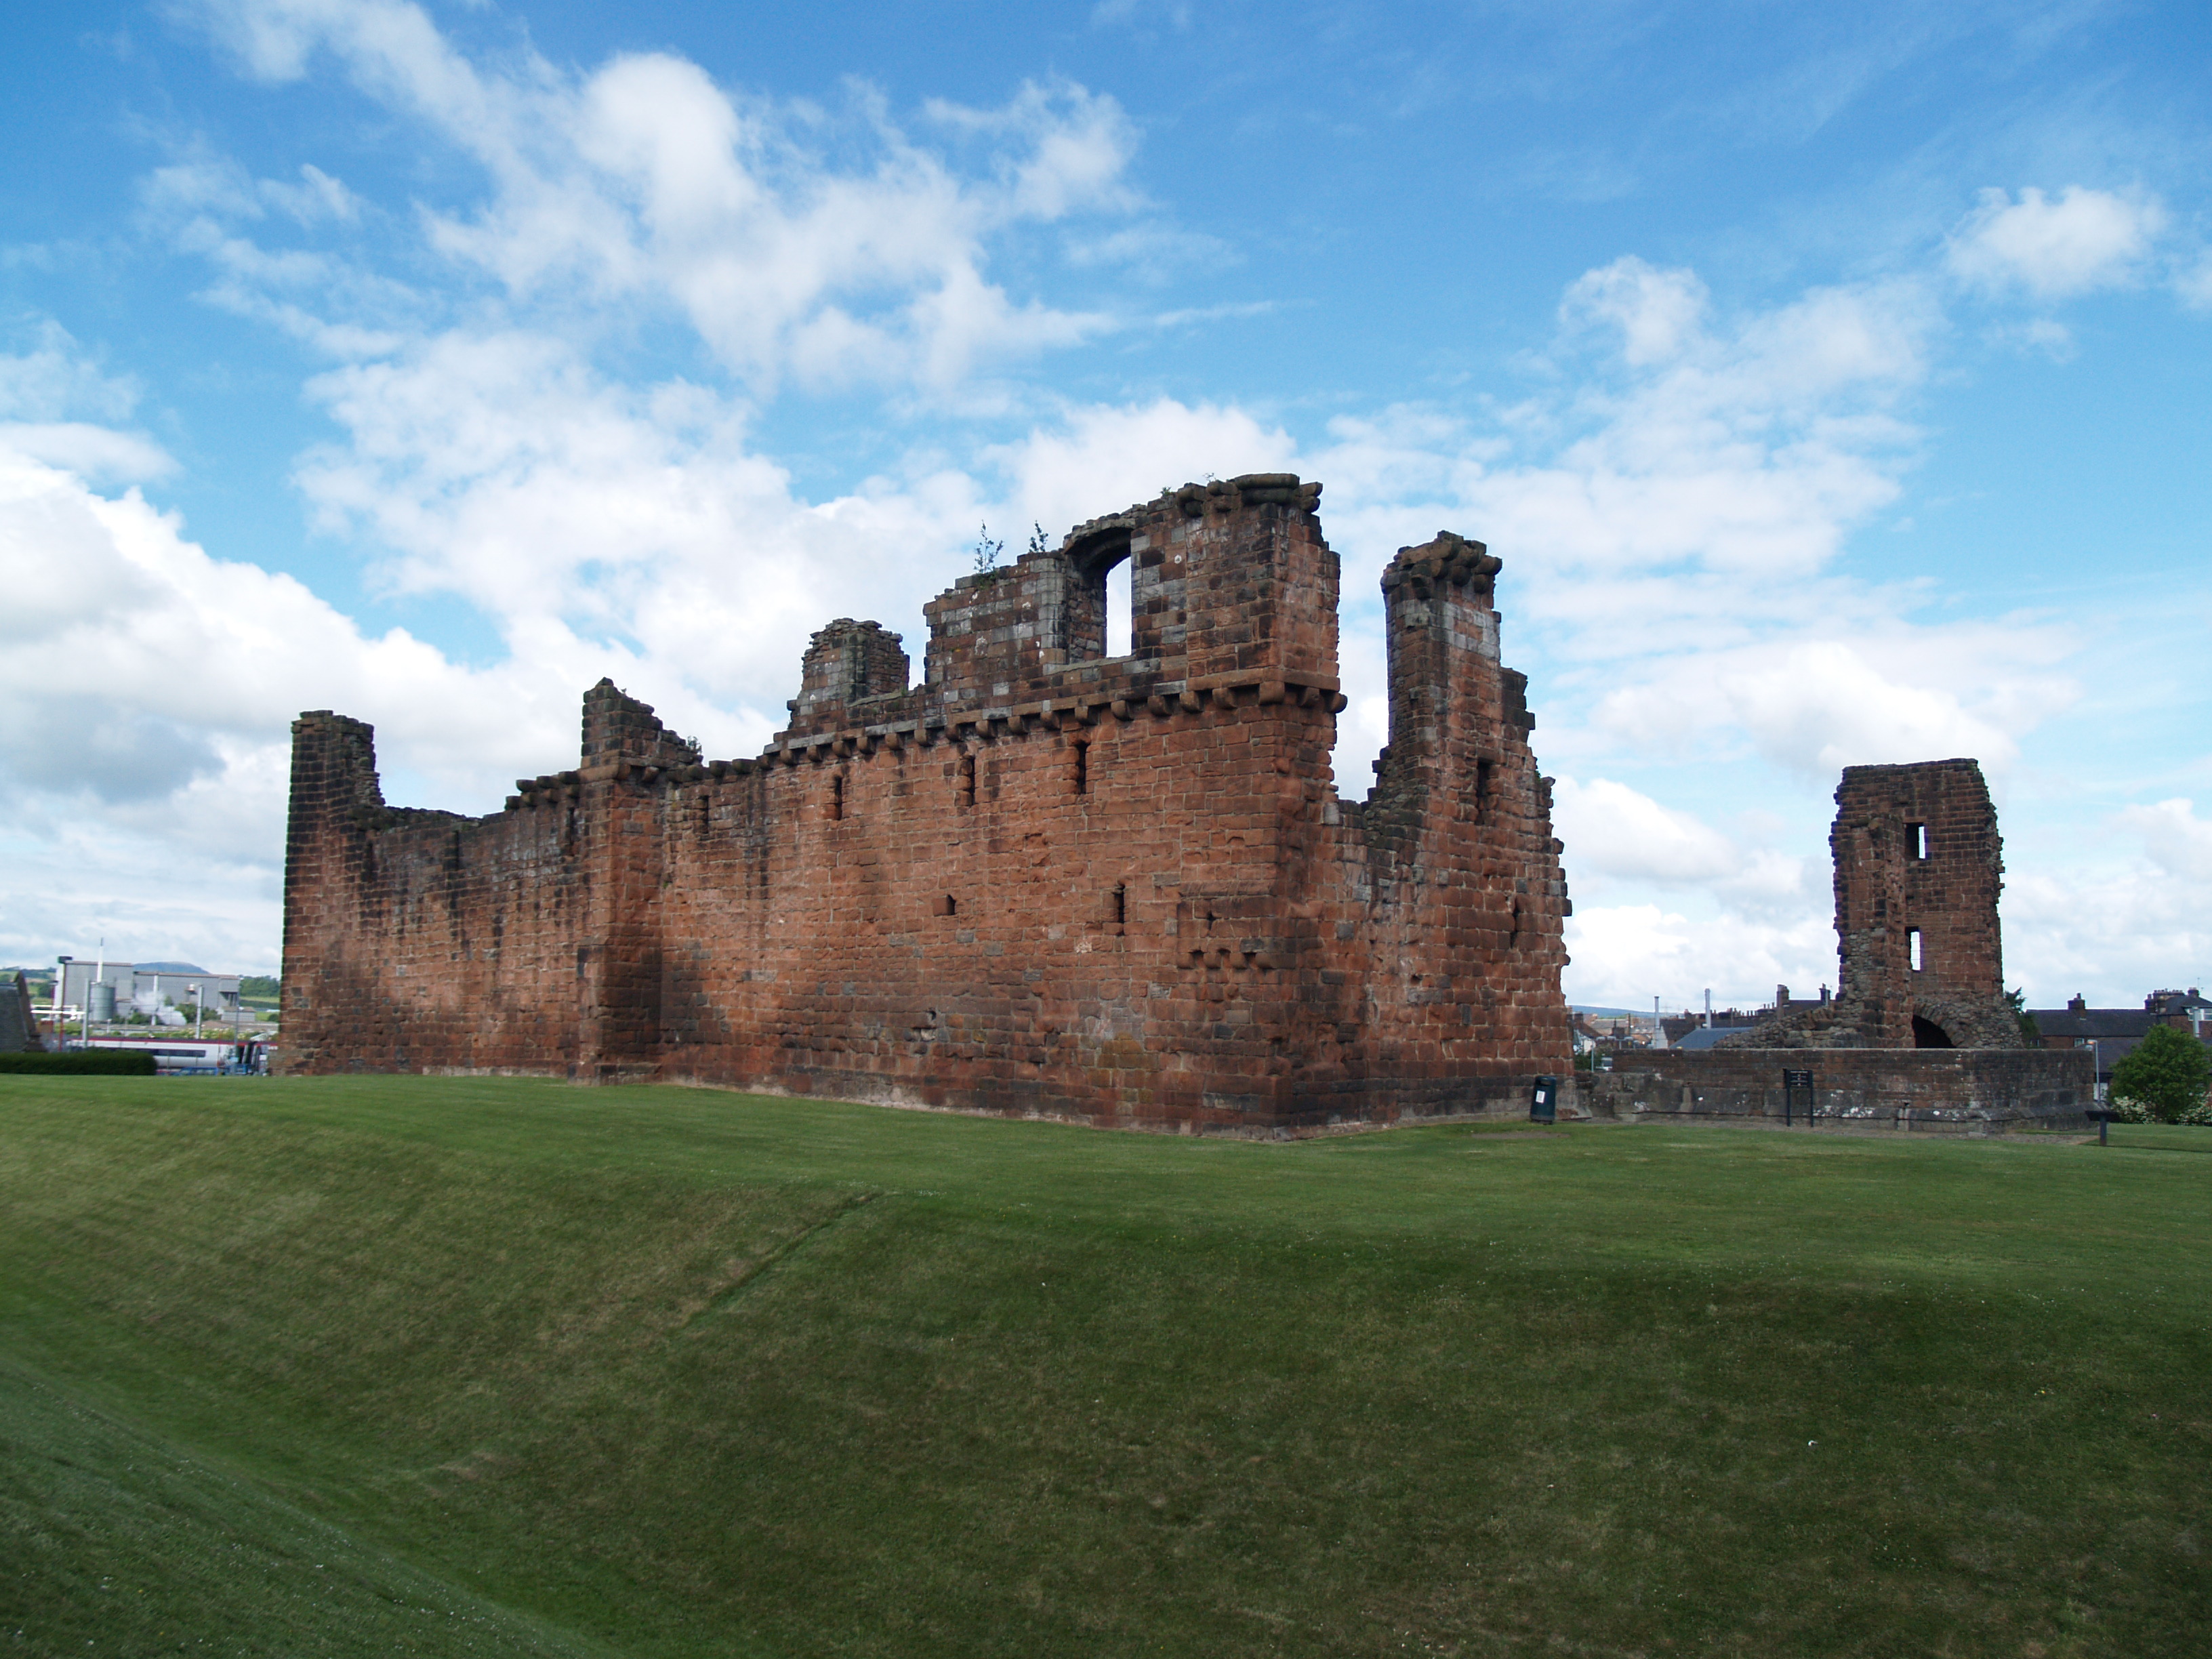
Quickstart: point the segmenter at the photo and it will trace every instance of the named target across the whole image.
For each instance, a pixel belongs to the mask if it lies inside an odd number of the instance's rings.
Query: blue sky
[[[875,616],[921,646],[920,605],[962,570],[979,520],[1019,543],[1192,477],[1283,467],[1325,480],[1324,525],[1346,563],[1341,787],[1360,793],[1382,730],[1375,578],[1395,547],[1452,527],[1500,555],[1508,660],[1528,672],[1576,898],[1570,994],[1600,1004],[1756,999],[1833,978],[1826,832],[1841,765],[1977,755],[1993,781],[2008,842],[2007,975],[2041,1004],[2212,981],[2212,15],[2200,5],[1166,5],[866,7],[408,5],[381,0],[219,0],[25,12],[0,67],[0,634],[10,673],[0,729],[0,957],[110,951],[252,970],[276,963],[287,723],[325,706],[374,720],[392,799],[481,811],[573,750],[580,690],[607,672],[722,755],[750,751],[777,726],[807,632],[836,614]]]

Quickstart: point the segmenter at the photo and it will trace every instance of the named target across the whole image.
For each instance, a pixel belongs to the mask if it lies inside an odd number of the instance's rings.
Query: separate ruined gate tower
[[[759,757],[709,763],[608,682],[586,695],[580,766],[521,782],[502,811],[481,819],[385,806],[366,725],[323,712],[296,723],[286,890],[284,1069],[527,1071],[594,1080],[659,1078],[1125,1123],[1249,1132],[1524,1107],[1530,1077],[1569,1065],[1561,923],[1569,908],[1521,677],[1500,664],[1495,557],[1451,534],[1400,552],[1385,574],[1392,736],[1365,803],[1340,801],[1334,787],[1339,566],[1315,515],[1321,487],[1281,474],[1184,488],[1074,529],[1058,547],[962,580],[925,608],[931,633],[919,684],[899,639],[872,623],[833,622],[807,649],[789,726]],[[1126,562],[1133,600],[1132,650],[1106,657],[1106,582]]]
[[[1963,758],[1927,763],[1846,768],[1835,796],[1838,810],[1831,835],[1839,968],[1838,995],[1832,1005],[1793,1008],[1722,1042],[1722,1048],[1810,1047],[2015,1048],[2023,1043],[2003,990],[1998,902],[2002,883],[2002,843],[1994,805],[1977,762]]]

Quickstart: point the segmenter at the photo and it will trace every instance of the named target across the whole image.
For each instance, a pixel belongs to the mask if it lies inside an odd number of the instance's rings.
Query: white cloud
[[[273,960],[290,719],[304,707],[335,707],[376,722],[386,775],[417,777],[450,805],[493,805],[520,764],[535,772],[573,746],[580,660],[520,659],[487,672],[462,669],[400,630],[372,638],[290,577],[211,557],[136,492],[103,497],[74,475],[0,444],[0,641],[11,670],[11,694],[0,706],[0,794],[11,844],[0,891],[0,948],[43,950],[101,931],[134,951],[263,964]]]
[[[1619,345],[1586,362],[1573,390],[1511,412],[1518,449],[1550,454],[1516,465],[1465,466],[1453,485],[1498,544],[1532,550],[1549,576],[1568,578],[1573,589],[1549,588],[1539,599],[1589,605],[1589,577],[1637,575],[1684,564],[1736,578],[1808,574],[1833,557],[1845,533],[1891,499],[1918,435],[1895,410],[1925,374],[1925,338],[1934,323],[1928,296],[1912,283],[1811,290],[1795,302],[1718,327],[1707,325],[1702,288],[1688,272],[1660,272],[1626,258],[1577,280],[1564,313],[1573,344],[1586,318],[1599,317],[1618,331]]]
[[[1014,298],[986,274],[990,240],[1016,228],[1128,211],[1139,204],[1123,179],[1135,134],[1115,101],[1066,82],[1027,84],[994,110],[931,102],[923,120],[954,146],[981,150],[980,167],[965,171],[899,127],[875,94],[860,87],[841,121],[815,108],[737,99],[690,61],[663,54],[620,55],[584,77],[571,76],[532,54],[495,69],[465,58],[416,6],[388,0],[239,0],[208,9],[215,29],[257,76],[299,79],[325,52],[369,95],[421,120],[481,165],[490,194],[472,209],[427,212],[424,223],[435,248],[496,278],[514,303],[600,308],[625,299],[657,298],[674,307],[729,369],[763,391],[790,375],[809,384],[914,385],[943,396],[978,369],[1077,341],[1115,325],[1110,318]],[[288,195],[180,176],[162,188],[198,209],[352,208],[343,186],[317,173]],[[856,163],[832,161],[830,147],[860,154]]]
[[[2027,979],[2033,1001],[2050,1006],[2076,990],[2086,993],[2094,1005],[2131,1006],[2149,989],[2212,984],[2212,822],[2197,816],[2194,801],[2181,798],[2121,809],[2106,818],[2094,848],[2061,864],[2008,874],[2003,908],[2008,979]]]
[[[65,422],[79,416],[112,422],[128,417],[137,406],[141,393],[134,380],[105,374],[64,328],[47,319],[35,329],[36,341],[29,349],[15,355],[0,354],[0,419],[40,423]]]
[[[1143,405],[1080,407],[1066,410],[1054,426],[1034,429],[1017,442],[987,452],[984,459],[1009,476],[1011,501],[1024,522],[1042,522],[1053,535],[1082,520],[1154,497],[1159,491],[1208,475],[1226,477],[1255,471],[1297,470],[1297,447],[1287,434],[1240,409],[1160,398]]]
[[[2079,693],[2074,680],[2052,670],[2076,645],[2068,632],[2042,623],[1914,629],[1866,617],[1850,638],[1785,637],[1735,647],[1668,653],[1638,667],[1628,682],[1603,691],[1592,710],[1592,723],[1620,742],[1652,753],[1686,757],[1738,732],[1764,760],[1814,779],[1831,775],[1844,766],[1971,757],[2000,774],[2014,758],[2020,734],[2068,708]]]
[[[1570,286],[1559,308],[1562,323],[1571,328],[1593,324],[1607,325],[1620,332],[1621,360],[1633,368],[1672,361],[1702,337],[1709,291],[1693,272],[1683,270],[1661,270],[1631,255],[1586,273]]]
[[[600,641],[649,674],[664,714],[727,753],[756,747],[781,724],[808,632],[856,603],[907,634],[918,672],[921,645],[909,618],[960,570],[957,550],[986,508],[964,476],[923,474],[816,505],[796,499],[781,469],[748,451],[743,411],[723,396],[680,381],[635,389],[606,380],[562,343],[539,334],[441,335],[388,362],[351,366],[317,378],[309,389],[347,434],[345,441],[309,453],[299,477],[325,529],[357,531],[396,555],[383,574],[399,592],[459,594],[494,622],[518,657],[538,657],[551,645],[573,659],[581,641]]]
[[[1599,777],[1584,785],[1570,777],[1560,777],[1555,789],[1554,825],[1558,835],[1569,845],[1577,871],[1593,869],[1611,876],[1647,879],[1671,884],[1707,883],[1724,878],[1741,867],[1741,851],[1726,837],[1690,813],[1671,810],[1627,786]]]
[[[2118,816],[2118,823],[2140,836],[2145,854],[2156,870],[2168,877],[2196,881],[2212,881],[2212,822],[2197,817],[2191,800],[2176,797],[2150,805],[2125,808]]]
[[[166,476],[175,470],[175,462],[161,447],[143,436],[87,422],[0,422],[0,447],[98,481],[142,482]]]
[[[2024,188],[2016,202],[2004,189],[1983,190],[1977,207],[1954,229],[1948,242],[1946,261],[1953,273],[1972,285],[1991,289],[2020,289],[2038,301],[2058,300],[2134,281],[2167,219],[2158,202],[2072,185],[2051,200],[2038,187]]]
[[[1837,964],[1833,929],[1826,917],[1809,917],[1785,926],[1762,922],[1728,911],[1696,917],[1652,902],[1589,908],[1579,903],[1567,927],[1571,1000],[1600,1006],[1648,1008],[1656,994],[1667,1012],[1701,1006],[1702,994],[1710,988],[1717,1005],[1751,1007],[1772,999],[1775,985],[1789,984],[1794,996],[1811,995],[1815,986],[1834,983]]]
[[[300,167],[298,181],[253,178],[231,158],[197,152],[184,160],[155,170],[142,181],[138,192],[142,209],[155,221],[180,221],[210,213],[223,218],[263,219],[272,210],[306,228],[325,222],[350,223],[361,218],[365,203],[339,180],[309,163]]]

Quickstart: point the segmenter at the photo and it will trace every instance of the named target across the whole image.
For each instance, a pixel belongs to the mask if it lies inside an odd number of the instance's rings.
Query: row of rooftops
[[[2212,1018],[2212,1004],[2193,986],[2185,991],[2158,990],[2146,997],[2141,1008],[2090,1008],[2078,994],[2062,1009],[2031,1010],[2045,1046],[2069,1046],[2081,1040],[2141,1038],[2155,1024],[2169,1024],[2197,1033]]]
[[[2141,1008],[2091,1008],[2078,994],[2062,1009],[2029,1010],[2038,1026],[2039,1045],[2051,1049],[2095,1044],[2100,1075],[2104,1075],[2156,1024],[2167,1024],[2203,1037],[2212,1033],[2212,1002],[2193,986],[2185,990],[2160,989],[2147,995]],[[1831,999],[1826,986],[1818,999],[1792,999],[1786,986],[1778,986],[1774,1006],[1747,1012],[1732,1007],[1706,1014],[1687,1010],[1658,1022],[1665,1048],[1694,1050],[1709,1048],[1724,1036],[1749,1028],[1771,1013],[1821,1006]],[[1644,1046],[1622,1020],[1601,1021],[1577,1014],[1574,1021],[1578,1045]]]

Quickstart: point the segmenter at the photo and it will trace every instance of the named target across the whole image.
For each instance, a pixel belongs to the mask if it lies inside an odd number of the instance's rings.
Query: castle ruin
[[[1831,835],[1839,966],[1838,994],[1834,1002],[1785,1010],[1715,1046],[1905,1048],[2017,1048],[2026,1046],[2003,992],[1998,902],[2003,868],[1996,811],[1978,763],[1970,758],[1846,768],[1835,795],[1838,813]]]
[[[1597,1114],[1625,1119],[1750,1121],[1808,1128],[1821,1123],[1889,1131],[1972,1134],[2081,1127],[2096,1097],[2094,1058],[2087,1051],[2035,1049],[2026,1043],[2003,992],[1998,902],[2003,872],[1995,807],[1976,761],[1951,761],[1845,768],[1835,797],[1838,811],[1831,835],[1840,978],[1837,998],[1806,1004],[1778,997],[1775,1011],[1703,1050],[1651,1050],[1617,1058],[1613,1071],[1589,1079],[1588,1103]]]
[[[843,619],[813,636],[788,726],[759,757],[709,763],[607,681],[586,694],[579,766],[521,782],[501,811],[480,818],[384,805],[368,726],[325,711],[295,722],[286,874],[283,1070],[526,1072],[592,1081],[665,1079],[1186,1130],[1290,1133],[1340,1122],[1525,1109],[1534,1074],[1569,1070],[1562,924],[1570,909],[1521,675],[1501,665],[1493,556],[1451,533],[1400,552],[1385,572],[1390,732],[1366,800],[1340,800],[1330,769],[1338,712],[1338,564],[1316,517],[1321,486],[1279,474],[1186,487],[1074,529],[1060,546],[961,580],[926,607],[930,637],[919,684],[897,635]],[[1107,579],[1126,562],[1133,594],[1132,650],[1106,656]]]

